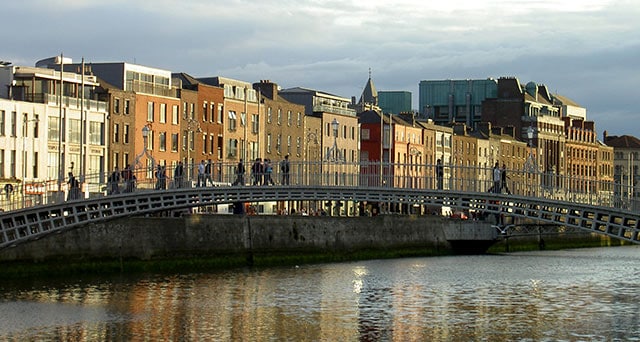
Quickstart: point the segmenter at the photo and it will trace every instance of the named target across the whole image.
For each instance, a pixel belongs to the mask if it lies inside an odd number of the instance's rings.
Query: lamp
[[[334,137],[336,137],[336,139],[338,135],[339,123],[338,121],[335,117],[331,123],[332,128],[334,133]]]

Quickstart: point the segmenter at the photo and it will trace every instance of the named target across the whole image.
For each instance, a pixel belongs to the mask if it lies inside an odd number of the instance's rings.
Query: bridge
[[[591,201],[576,201],[577,196],[553,196],[541,187],[534,192],[531,187],[522,187],[523,193],[510,194],[487,192],[488,184],[468,188],[451,186],[457,180],[449,179],[444,187],[431,188],[429,179],[400,179],[360,171],[352,174],[334,172],[316,175],[303,172],[292,178],[292,185],[254,186],[249,185],[233,186],[225,182],[210,186],[194,187],[191,181],[187,187],[165,187],[157,190],[149,177],[149,184],[138,183],[134,191],[114,194],[101,194],[78,199],[28,206],[0,213],[0,250],[87,225],[125,217],[151,215],[163,212],[238,203],[254,203],[310,201],[323,203],[329,201],[397,204],[409,207],[447,207],[454,211],[462,211],[496,216],[504,228],[510,222],[537,222],[575,228],[635,243],[640,243],[640,213],[628,208],[619,208]],[[468,183],[468,179],[459,179],[458,184]],[[409,184],[412,186],[396,186],[399,184]],[[609,200],[605,203],[616,203]]]

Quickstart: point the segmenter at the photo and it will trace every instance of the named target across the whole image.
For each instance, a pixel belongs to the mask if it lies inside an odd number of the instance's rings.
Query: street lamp
[[[338,150],[337,143],[338,132],[339,128],[339,124],[338,120],[334,118],[331,123],[331,125],[334,137],[334,142],[333,146],[328,150],[325,160],[334,162],[338,161],[342,161],[342,157],[340,151]]]
[[[187,167],[188,181],[190,181],[192,177],[194,163],[191,160],[191,155],[190,153],[194,146],[195,142],[195,133],[201,133],[202,131],[200,124],[198,121],[190,117],[187,122],[187,131],[185,132],[187,136],[187,163],[186,161]]]
[[[527,135],[529,142],[528,141],[529,147],[529,154],[526,164],[525,162],[525,167],[530,174],[530,177],[534,176],[532,175],[536,169],[536,164],[532,151],[532,146],[533,148],[532,142],[534,135],[534,129],[531,124],[527,130]],[[530,186],[530,190],[531,192],[531,188]]]
[[[136,156],[134,165],[136,166],[140,163],[140,159],[144,156],[146,155],[147,159],[151,161],[151,165],[147,171],[151,170],[151,174],[152,173],[155,167],[155,161],[151,154],[148,151],[148,140],[150,131],[151,131],[149,126],[148,124],[144,126],[143,125],[142,131],[141,129],[143,140],[143,149],[141,153]]]

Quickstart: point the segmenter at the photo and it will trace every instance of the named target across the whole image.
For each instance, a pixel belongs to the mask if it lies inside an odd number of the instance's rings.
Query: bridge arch
[[[626,210],[550,199],[480,192],[379,187],[319,186],[275,186],[269,187],[231,186],[175,189],[159,191],[150,190],[72,201],[56,204],[32,207],[0,214],[0,249],[42,238],[49,234],[56,233],[90,224],[131,216],[143,216],[163,211],[240,202],[299,201],[358,201],[444,206],[457,210],[475,210],[483,213],[556,224],[601,234],[640,244],[640,215]]]

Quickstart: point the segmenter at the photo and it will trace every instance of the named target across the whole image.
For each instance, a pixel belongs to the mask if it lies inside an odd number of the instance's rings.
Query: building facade
[[[64,200],[69,191],[68,177],[71,172],[79,181],[80,192],[86,197],[91,193],[100,192],[104,177],[108,152],[107,139],[107,103],[95,99],[98,83],[95,76],[69,66],[61,72],[50,68],[6,65],[0,67],[0,87],[7,90],[1,94],[4,100],[0,109],[0,144],[3,148],[0,154],[1,168],[0,178],[8,179],[15,184],[14,188],[22,190],[22,201],[43,202]],[[68,59],[54,57],[46,60],[59,66],[72,61]]]

